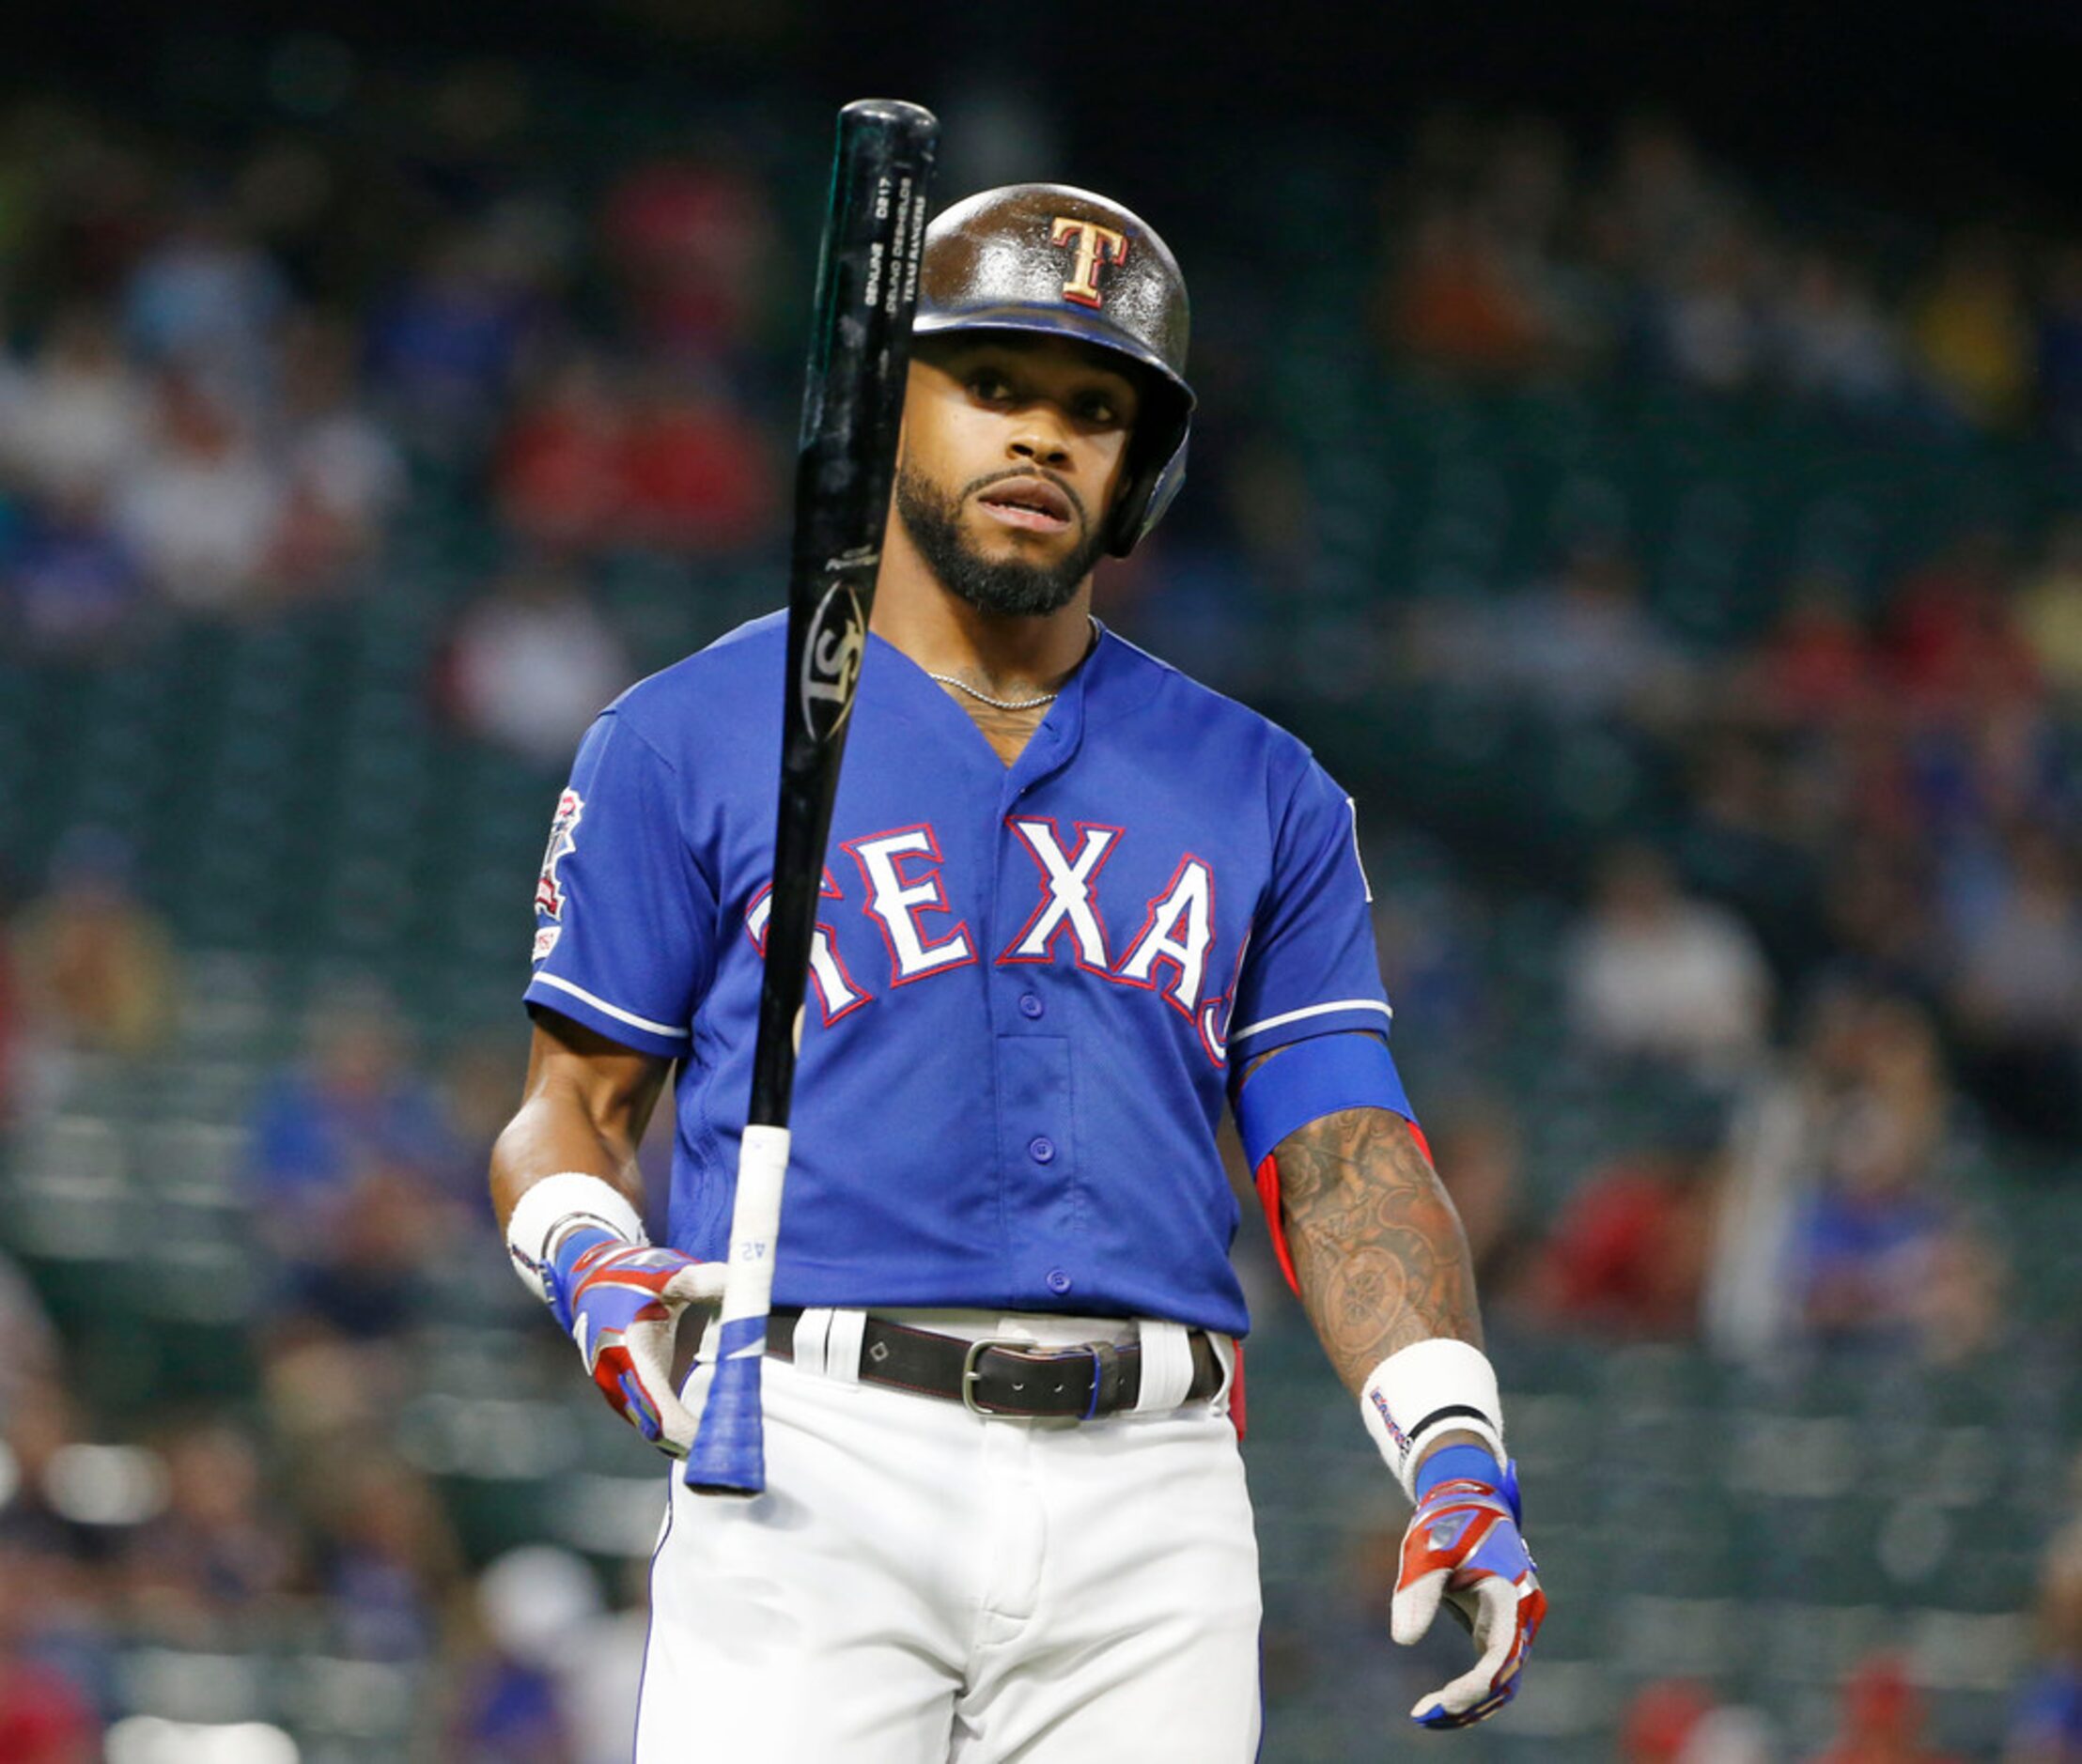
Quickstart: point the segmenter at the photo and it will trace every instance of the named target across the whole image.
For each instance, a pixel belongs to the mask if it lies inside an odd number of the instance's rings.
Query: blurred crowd
[[[1670,782],[1667,837],[1619,838],[1587,860],[1544,972],[1566,1064],[1592,1085],[1682,1099],[1578,1159],[1549,1205],[1526,1172],[1539,1122],[1498,1074],[1513,1011],[1485,946],[1497,895],[1451,857],[1425,885],[1389,874],[1380,918],[1386,970],[1436,1069],[1462,1074],[1425,1111],[1492,1308],[1505,1322],[1596,1340],[1694,1340],[1732,1360],[1836,1352],[1960,1365],[2013,1330],[2004,1247],[1972,1180],[1990,1137],[2050,1164],[2082,1141],[2082,517],[2039,533],[1976,530],[1895,581],[1796,579],[1761,639],[1706,650],[1659,619],[1624,533],[1578,534],[1545,575],[1482,597],[1392,611],[1392,676],[1532,712],[1556,734],[1612,731]],[[631,673],[631,644],[595,592],[601,569],[630,551],[702,566],[774,550],[797,345],[776,290],[797,282],[767,172],[729,139],[691,133],[576,170],[532,144],[550,118],[540,85],[496,63],[394,87],[366,128],[337,128],[343,63],[306,41],[271,121],[231,146],[50,99],[0,114],[0,649],[83,669],[183,621],[256,621],[321,598],[384,594],[401,521],[426,500],[465,507],[497,542],[429,654],[424,690],[455,727],[549,772]],[[496,1266],[481,1168],[520,1075],[510,1038],[426,1060],[395,1000],[346,992],[316,1001],[312,1045],[271,1071],[241,1126],[240,1184],[264,1279],[251,1400],[127,1416],[100,1413],[29,1280],[0,1261],[0,1764],[95,1758],[127,1648],[232,1651],[271,1642],[411,1670],[448,1662],[436,1756],[560,1764],[625,1756],[624,1687],[641,1645],[641,1590],[546,1548],[473,1572],[428,1469],[381,1441],[410,1385],[427,1294],[461,1261]],[[2020,434],[2082,452],[2082,247],[1976,228],[1870,247],[1842,207],[1768,201],[1665,121],[1630,124],[1594,162],[1548,125],[1438,116],[1390,179],[1373,321],[1391,368],[1490,381],[1645,375],[1713,396],[1778,396],[1940,435]],[[76,1097],[81,1075],[174,1053],[183,955],[119,839],[87,826],[0,906],[0,1123],[24,1133]],[[1227,523],[1249,567],[1276,573],[1308,517],[1297,456],[1270,442],[1195,453],[1203,511],[1123,574],[1122,622],[1190,666],[1234,663],[1262,583],[1200,569],[1192,548]],[[2043,1669],[2018,1704],[2017,1764],[2082,1759],[2082,1559],[2071,1531],[2046,1559]],[[1629,1760],[1761,1757],[1754,1722],[1677,1684],[1629,1716]],[[1834,1761],[1928,1759],[1915,1693],[1881,1660],[1850,1687]],[[1187,580],[1217,588],[1192,619],[1173,617]]]
[[[448,1291],[504,1260],[482,1193],[487,1146],[512,1106],[521,1052],[518,1033],[489,1033],[429,1060],[394,998],[350,987],[325,999],[303,1054],[262,1075],[240,1134],[241,1259],[258,1280],[238,1354],[251,1360],[251,1392],[232,1399],[193,1396],[113,1411],[24,1275],[0,1251],[0,1758],[10,1764],[83,1764],[101,1757],[103,1726],[136,1703],[138,1659],[163,1649],[182,1670],[159,1687],[205,1719],[256,1692],[211,1663],[226,1656],[284,1654],[386,1671],[390,1707],[413,1712],[386,1728],[383,1706],[337,1725],[392,1735],[411,1754],[481,1764],[587,1764],[623,1757],[644,1633],[641,1556],[619,1577],[549,1543],[514,1548],[472,1571],[435,1474],[487,1447],[466,1440],[461,1460],[412,1441],[399,1420],[424,1387],[423,1354]],[[23,988],[42,1059],[143,1064],[166,1050],[175,975],[117,965],[104,987],[75,968],[67,986]],[[158,949],[149,911],[68,868],[21,922],[26,969],[87,912]],[[527,1386],[527,1366],[569,1372],[554,1330],[522,1328],[505,1369],[515,1395]],[[23,1109],[79,1105],[78,1073],[58,1070]],[[119,1294],[102,1293],[78,1322],[103,1331],[130,1316]],[[483,1323],[537,1323],[533,1307],[500,1281],[495,1295],[515,1301]]]
[[[2082,447],[2082,242],[1985,224],[1960,226],[1934,242],[1901,240],[1890,217],[1812,185],[1763,189],[1712,162],[1678,123],[1643,116],[1624,125],[1601,161],[1587,160],[1559,127],[1536,117],[1499,124],[1444,110],[1426,119],[1385,192],[1387,244],[1375,317],[1380,335],[1399,353],[1447,371],[1499,380],[1593,368],[1657,375],[1713,393],[1779,392],[1873,420],[2045,434],[2069,450]]]
[[[518,73],[480,68],[405,92],[386,134],[284,127],[226,151],[56,99],[20,101],[0,116],[0,633],[27,653],[89,663],[122,652],[176,618],[253,619],[337,595],[381,592],[388,534],[416,479],[494,516],[513,562],[456,613],[447,664],[431,689],[461,727],[536,757],[564,756],[593,711],[629,677],[623,650],[586,596],[588,565],[617,548],[684,559],[737,555],[771,541],[778,514],[776,422],[767,348],[775,248],[770,195],[750,171],[723,160],[668,150],[608,171],[583,195],[559,189],[562,169],[520,152],[532,114]]]
[[[327,591],[368,557],[414,463],[446,466],[487,493],[519,535],[564,553],[613,543],[713,553],[756,540],[775,513],[774,449],[746,403],[762,387],[774,243],[769,194],[747,169],[673,152],[604,172],[600,188],[557,193],[558,166],[523,154],[531,103],[518,72],[477,70],[408,92],[376,137],[285,126],[225,151],[57,100],[23,101],[0,116],[0,174],[9,193],[0,240],[9,350],[0,386],[0,428],[13,543],[39,548],[12,562],[13,602],[32,631],[63,642],[140,596],[214,612]],[[55,533],[93,542],[93,570],[36,565]]]
[[[1591,864],[1580,919],[1565,941],[1560,1001],[1575,1056],[1612,1071],[1661,1070],[1713,1102],[1700,1144],[1657,1147],[1658,1158],[1711,1163],[1717,1185],[1618,1170],[1576,1194],[1560,1225],[1578,1262],[1555,1291],[1602,1305],[1598,1258],[1632,1258],[1661,1290],[1634,1294],[1635,1323],[1684,1334],[1704,1325],[1721,1347],[1763,1353],[1796,1323],[1840,1337],[1890,1332],[1958,1351],[1989,1338],[1997,1259],[1957,1218],[1961,1169],[1980,1133],[2053,1164],[2082,1143],[2082,688],[2074,634],[2082,621],[2082,523],[2070,519],[2021,560],[1993,533],[1971,534],[1867,608],[1826,578],[1796,582],[1761,641],[1717,654],[1687,649],[1643,601],[1635,560],[1609,538],[1577,546],[1550,578],[1485,602],[1413,613],[1405,652],[1412,676],[1535,708],[1558,740],[1591,726],[1619,732],[1675,781],[1668,839],[1615,843]],[[1391,898],[1384,931],[1392,972],[1400,941],[1419,975],[1471,965],[1482,915],[1472,905],[1410,913]]]
[[[2082,1753],[2082,1509],[2044,1554],[2039,1586],[2038,1630],[2039,1663],[2026,1688],[2001,1756],[2004,1764],[2069,1764]],[[1625,1764],[1769,1764],[1785,1756],[1772,1724],[1757,1710],[1726,1703],[1701,1683],[1671,1679],[1647,1684],[1631,1699],[1621,1721],[1617,1756]],[[1933,1741],[1931,1703],[1918,1688],[1906,1659],[1884,1650],[1866,1657],[1847,1677],[1840,1694],[1836,1731],[1827,1747],[1812,1755],[1812,1764],[1957,1764],[1958,1756]]]
[[[435,1486],[424,1471],[379,1443],[272,1437],[261,1423],[233,1412],[153,1416],[137,1444],[91,1444],[54,1377],[22,1392],[8,1409],[0,1515],[0,1755],[14,1764],[99,1764],[111,1721],[136,1700],[135,1660],[157,1649],[189,1663],[175,1690],[225,1758],[275,1757],[275,1751],[241,1752],[223,1711],[249,1712],[256,1687],[215,1663],[246,1655],[340,1663],[342,1679],[379,1705],[328,1725],[392,1734],[395,1753],[474,1764],[606,1764],[625,1757],[645,1633],[642,1584],[609,1585],[583,1556],[552,1545],[519,1545],[471,1575]],[[322,1448],[326,1476],[313,1478],[302,1454]],[[386,1717],[417,1702],[425,1712],[400,1721]],[[140,1756],[196,1756],[170,1747]]]

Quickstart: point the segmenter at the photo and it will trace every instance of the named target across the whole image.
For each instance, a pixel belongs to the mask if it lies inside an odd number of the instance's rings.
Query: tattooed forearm
[[[1276,1152],[1284,1226],[1304,1304],[1339,1375],[1355,1393],[1382,1358],[1418,1340],[1446,1335],[1481,1346],[1482,1331],[1468,1248],[1457,1215],[1405,1119],[1383,1108],[1355,1108],[1325,1116],[1284,1138]]]

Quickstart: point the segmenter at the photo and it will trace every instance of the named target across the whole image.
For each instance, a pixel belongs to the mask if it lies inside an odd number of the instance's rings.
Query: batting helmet
[[[1079,339],[1126,358],[1139,369],[1144,395],[1122,484],[1109,519],[1109,549],[1126,556],[1159,518],[1182,483],[1193,395],[1183,376],[1189,331],[1189,304],[1177,262],[1158,234],[1131,211],[1099,195],[1059,184],[1021,184],[981,193],[944,210],[926,230],[914,331],[921,334],[962,330],[1035,333]]]

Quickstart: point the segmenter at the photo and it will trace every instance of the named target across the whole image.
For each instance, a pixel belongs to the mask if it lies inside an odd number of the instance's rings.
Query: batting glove
[[[1516,1694],[1521,1668],[1546,1614],[1546,1602],[1519,1530],[1521,1508],[1514,1465],[1502,1467],[1481,1447],[1453,1446],[1433,1452],[1417,1471],[1418,1502],[1402,1542],[1400,1573],[1391,1610],[1392,1638],[1399,1644],[1412,1645],[1428,1631],[1441,1602],[1470,1633],[1481,1656],[1472,1669],[1420,1700],[1410,1712],[1417,1725],[1438,1730],[1468,1726],[1498,1711]]]
[[[678,1400],[670,1372],[678,1317],[687,1305],[720,1302],[724,1285],[723,1264],[697,1261],[669,1248],[631,1244],[597,1225],[577,1224],[553,1246],[543,1276],[552,1310],[575,1340],[589,1373],[610,1404],[649,1442],[676,1458],[685,1458],[695,1435],[695,1418]]]

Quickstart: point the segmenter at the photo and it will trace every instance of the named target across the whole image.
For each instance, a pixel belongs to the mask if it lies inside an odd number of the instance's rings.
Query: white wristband
[[[549,1301],[543,1273],[548,1261],[549,1247],[557,1228],[576,1216],[594,1222],[632,1244],[648,1243],[639,1215],[625,1196],[599,1176],[568,1170],[541,1179],[523,1191],[507,1223],[506,1242],[517,1274],[539,1300]]]
[[[1414,1501],[1414,1474],[1425,1444],[1443,1432],[1467,1431],[1482,1437],[1501,1462],[1504,1457],[1500,1400],[1494,1369],[1482,1351],[1456,1339],[1438,1338],[1415,1343],[1384,1359],[1366,1379],[1360,1402],[1364,1421],[1387,1462]]]

